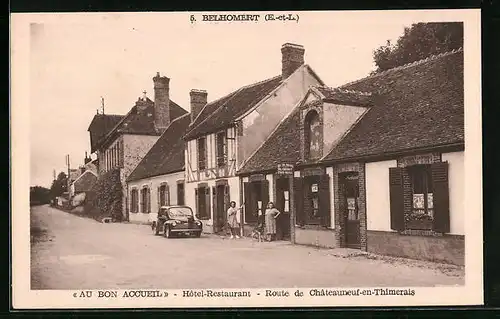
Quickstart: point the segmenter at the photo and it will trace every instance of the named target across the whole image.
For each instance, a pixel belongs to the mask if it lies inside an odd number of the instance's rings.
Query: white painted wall
[[[129,220],[130,222],[147,223],[156,219],[158,208],[158,189],[162,183],[166,183],[169,185],[170,197],[170,204],[174,205],[178,204],[177,199],[177,181],[184,180],[184,172],[178,172],[176,173],[157,176],[150,178],[134,181],[128,183],[128,194]],[[143,213],[140,211],[141,207],[141,201],[140,190],[145,184],[150,188],[151,202],[151,213]],[[131,207],[131,192],[134,188],[138,190],[139,206],[139,213],[133,213]]]
[[[319,84],[318,80],[311,74],[305,66],[302,66],[290,76],[282,86],[277,89],[274,93],[261,103],[258,107],[251,111],[242,118],[243,131],[243,135],[239,136],[238,159],[238,167],[242,167],[244,163],[268,137],[286,115],[290,113],[295,106],[303,99],[310,86]]]
[[[464,152],[454,152],[450,153],[442,153],[442,161],[447,161],[449,165],[449,190],[450,212],[450,234],[464,235],[465,222],[464,217],[465,217],[464,210],[464,190],[465,186],[464,163]]]
[[[388,161],[374,162],[365,164],[366,185],[366,202],[367,224],[367,230],[389,231],[393,231],[390,226],[390,199],[389,176],[389,168],[397,166],[397,160],[390,160]]]
[[[203,231],[207,233],[213,232],[213,215],[214,217],[212,192],[216,184],[216,180],[214,179],[204,181],[185,183],[185,196],[186,204],[192,208],[195,213],[196,209],[195,190],[199,183],[206,183],[210,189],[210,214],[211,218],[207,220],[202,220],[203,226]],[[239,198],[240,186],[239,177],[229,177],[227,179],[229,187],[229,201],[235,201],[237,204],[237,206],[241,205]]]
[[[364,107],[340,105],[329,103],[324,103],[323,110],[323,150],[330,150],[350,129],[366,111],[368,109]]]
[[[329,181],[330,205],[331,219],[330,224],[330,228],[334,229],[335,227],[335,203],[333,182],[333,178],[334,174],[333,171],[333,167],[326,167],[326,172],[329,177]]]
[[[204,180],[208,180],[216,178],[216,171],[222,172],[218,169],[217,162],[216,149],[217,145],[216,138],[216,133],[211,133],[204,136],[206,138],[207,158],[207,166],[208,170],[200,176],[200,181]],[[186,175],[186,180],[190,182],[198,181],[197,174],[198,168],[197,145],[197,139],[187,141],[186,146],[186,155],[185,159]],[[231,168],[232,161],[236,159],[236,141],[229,139],[226,140],[228,158],[227,165]],[[235,138],[235,128],[227,128],[226,135],[229,138]],[[235,176],[235,167],[229,171],[229,176]]]

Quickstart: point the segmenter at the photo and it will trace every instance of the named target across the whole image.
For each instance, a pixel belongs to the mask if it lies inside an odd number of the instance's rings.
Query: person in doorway
[[[239,211],[241,210],[243,206],[236,208],[236,202],[234,201],[230,201],[230,206],[227,211],[227,219],[229,228],[231,235],[231,239],[235,238],[240,238],[240,216]]]
[[[273,202],[269,202],[267,206],[267,208],[265,212],[265,224],[267,239],[268,241],[272,241],[276,239],[276,219],[280,214],[280,213],[275,207]]]

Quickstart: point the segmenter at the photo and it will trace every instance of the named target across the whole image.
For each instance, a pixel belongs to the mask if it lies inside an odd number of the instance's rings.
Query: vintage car
[[[200,237],[202,230],[202,222],[196,218],[189,206],[161,206],[159,209],[155,220],[151,220],[151,227],[154,234],[158,236],[161,232],[166,238],[170,238],[176,235],[180,235],[182,234],[191,236]]]

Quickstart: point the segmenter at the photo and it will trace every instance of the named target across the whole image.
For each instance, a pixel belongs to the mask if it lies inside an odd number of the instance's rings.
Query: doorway
[[[340,174],[339,179],[339,186],[341,205],[341,209],[342,217],[345,222],[345,239],[346,247],[351,248],[360,249],[360,228],[359,209],[358,205],[359,199],[359,192],[358,173],[349,172]]]
[[[264,213],[269,200],[269,184],[267,180],[260,180],[244,183],[245,211],[244,219],[245,223],[251,224],[255,224],[258,220],[259,212]]]
[[[290,187],[288,178],[278,178],[276,181],[276,207],[281,213],[277,219],[277,229],[276,240],[290,240]]]
[[[227,222],[227,218],[226,213],[229,206],[229,185],[226,183],[217,183],[213,189],[213,193],[214,199],[213,198],[214,208],[214,220],[213,225],[214,229],[214,233],[217,233],[223,230]]]

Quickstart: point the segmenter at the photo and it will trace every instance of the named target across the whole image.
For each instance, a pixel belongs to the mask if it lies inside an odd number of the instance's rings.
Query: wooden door
[[[216,188],[216,196],[215,200],[216,204],[216,209],[215,213],[216,215],[214,219],[214,231],[217,232],[221,231],[224,227],[226,223],[226,211],[225,190],[225,186],[223,185],[218,185]]]
[[[360,225],[358,204],[359,194],[358,177],[357,173],[351,173],[343,176],[342,180],[344,192],[343,193],[343,197],[344,205],[342,205],[344,209],[343,214],[345,220],[346,230],[345,228],[346,243],[346,247],[351,248],[360,249]]]
[[[289,240],[290,236],[290,196],[289,183],[287,178],[281,178],[277,180],[276,193],[276,207],[281,213],[277,219],[277,240]]]

